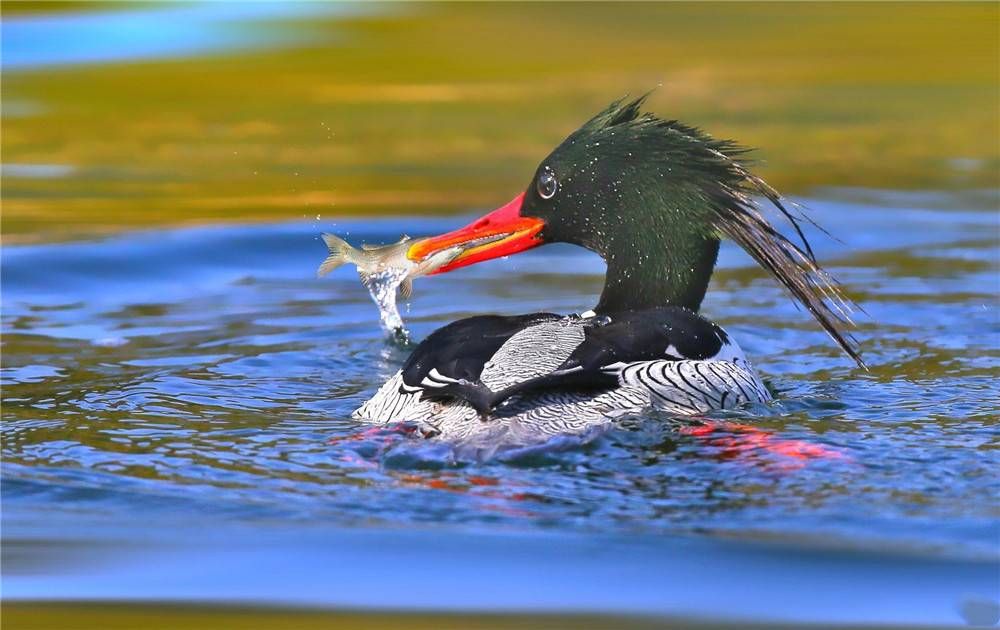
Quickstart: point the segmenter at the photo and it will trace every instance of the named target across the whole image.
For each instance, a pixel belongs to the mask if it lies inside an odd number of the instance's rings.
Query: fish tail
[[[322,277],[347,262],[351,262],[354,257],[353,255],[355,250],[349,243],[332,234],[324,233],[322,237],[329,250],[329,254],[319,267],[317,271],[317,277]]]

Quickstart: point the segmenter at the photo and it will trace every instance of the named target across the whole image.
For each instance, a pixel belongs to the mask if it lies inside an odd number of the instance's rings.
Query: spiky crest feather
[[[566,142],[592,141],[606,133],[625,133],[640,137],[652,135],[673,136],[662,146],[683,148],[683,163],[678,167],[710,175],[699,180],[711,183],[702,186],[701,195],[711,211],[710,223],[719,234],[734,241],[789,291],[796,303],[806,308],[843,350],[861,366],[865,367],[856,342],[846,329],[854,325],[850,315],[857,307],[834,278],[820,266],[802,228],[801,221],[817,225],[799,209],[789,210],[779,193],[762,179],[749,171],[750,160],[743,158],[751,150],[732,141],[717,139],[698,128],[673,120],[666,120],[640,110],[649,93],[632,100],[620,99],[595,116],[569,137]],[[784,236],[768,221],[756,197],[763,198],[789,222],[800,240],[800,244]],[[665,156],[676,161],[678,154]]]

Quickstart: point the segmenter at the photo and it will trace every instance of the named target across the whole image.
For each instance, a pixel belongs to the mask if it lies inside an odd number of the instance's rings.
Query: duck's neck
[[[602,254],[607,264],[605,283],[599,302],[594,310],[600,314],[668,306],[684,307],[697,312],[705,295],[717,258],[720,244],[718,238],[694,236],[669,244],[655,238],[655,234],[646,234],[622,243],[610,244]]]

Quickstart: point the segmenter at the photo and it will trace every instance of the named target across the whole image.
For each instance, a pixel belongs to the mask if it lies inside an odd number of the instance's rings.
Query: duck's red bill
[[[407,250],[407,256],[411,261],[420,262],[437,253],[457,247],[462,250],[455,258],[432,273],[441,273],[487,260],[517,253],[543,244],[539,234],[545,224],[541,219],[522,216],[521,211],[524,198],[523,192],[505,205],[462,228],[441,235],[418,240]]]

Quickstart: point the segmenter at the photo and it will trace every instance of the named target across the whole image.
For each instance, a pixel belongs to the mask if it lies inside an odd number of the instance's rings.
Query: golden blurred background
[[[9,243],[66,239],[163,224],[300,219],[340,215],[442,213],[493,207],[523,188],[537,164],[556,143],[599,108],[621,96],[655,89],[649,108],[757,148],[762,174],[785,193],[815,194],[817,188],[941,189],[998,187],[1000,158],[999,3],[690,4],[686,3],[486,3],[323,5],[242,24],[237,4],[226,28],[243,42],[224,51],[120,59],[110,62],[6,66],[3,75],[3,237]],[[44,16],[146,11],[153,5],[3,3],[4,29]],[[254,45],[271,37],[281,45]]]

